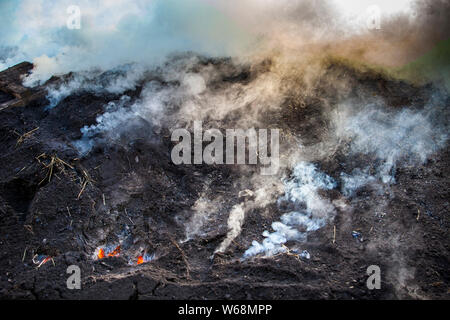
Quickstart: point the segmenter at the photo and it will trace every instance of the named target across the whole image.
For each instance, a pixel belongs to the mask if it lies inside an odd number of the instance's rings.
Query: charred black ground
[[[172,145],[169,128],[146,126],[146,122],[136,124],[136,130],[112,144],[100,143],[87,156],[81,156],[72,143],[81,137],[80,129],[95,122],[109,101],[118,101],[122,95],[81,91],[72,94],[50,109],[45,94],[35,94],[22,106],[9,106],[1,110],[0,197],[0,298],[29,299],[399,299],[449,299],[449,171],[450,151],[448,146],[435,153],[425,164],[398,168],[389,194],[381,195],[368,188],[361,188],[350,198],[353,208],[352,212],[338,212],[334,222],[313,233],[301,247],[311,253],[310,261],[287,253],[268,258],[257,257],[241,261],[243,253],[282,213],[274,200],[264,208],[255,208],[247,214],[240,234],[223,254],[211,255],[227,234],[227,217],[233,205],[250,200],[240,191],[253,188],[249,181],[259,168],[253,167],[193,165],[176,166],[170,160]],[[435,90],[432,86],[418,87],[390,79],[373,71],[362,71],[338,63],[328,66],[326,74],[349,81],[351,90],[343,92],[327,83],[319,84],[312,95],[300,97],[291,91],[281,109],[260,113],[258,121],[267,128],[281,128],[281,149],[292,143],[291,136],[300,135],[309,143],[314,144],[327,132],[329,124],[324,114],[333,109],[333,103],[354,96],[376,96],[385,100],[388,109],[406,105],[419,109]],[[223,199],[214,222],[206,226],[202,236],[185,242],[185,224],[192,214],[192,207],[198,198],[213,199],[219,194]],[[123,233],[132,246],[155,254],[157,259],[141,265],[132,265],[122,256],[97,260],[93,258],[96,247],[109,243],[118,243],[118,236]],[[345,143],[316,166],[337,180],[341,172],[350,173],[354,168],[369,165],[378,160],[367,156],[348,156]],[[255,68],[235,66],[227,59],[202,61],[226,71],[214,84],[218,89],[229,84],[250,82],[260,73],[266,72],[268,61]],[[381,266],[382,273],[382,290],[368,290],[366,286],[366,268],[373,264]],[[82,269],[82,290],[68,290],[66,268],[74,263]],[[54,258],[37,269],[31,261],[36,254]],[[225,128],[234,128],[235,119],[229,117],[210,125]],[[18,75],[29,71],[32,66],[9,73],[10,82],[20,84]],[[324,197],[333,200],[342,196],[338,190],[322,191]],[[138,98],[142,89],[141,85],[125,93],[133,100]],[[4,105],[14,97],[6,91],[0,94],[0,102]],[[381,201],[387,201],[386,212],[375,212],[373,208]],[[354,229],[364,236],[363,242],[351,236]],[[448,113],[443,112],[443,122],[448,121]],[[160,80],[163,86],[177,85]],[[446,110],[449,102],[448,98],[444,101]]]

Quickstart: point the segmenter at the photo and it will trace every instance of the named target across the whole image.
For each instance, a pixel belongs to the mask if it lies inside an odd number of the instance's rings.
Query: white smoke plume
[[[181,242],[186,242],[191,240],[196,237],[200,237],[204,235],[206,231],[204,227],[213,219],[217,209],[217,204],[215,200],[210,200],[202,194],[192,207],[193,215],[185,225],[185,232],[186,238]],[[216,201],[220,202],[220,198]]]
[[[72,73],[61,82],[54,84],[50,84],[47,88],[47,98],[50,103],[48,107],[52,108],[65,98],[76,92],[90,92],[96,94],[108,93],[121,94],[127,90],[134,90],[142,79],[143,79],[147,70],[142,65],[134,64],[129,64],[127,65],[123,65],[106,72],[103,72],[99,70],[76,72],[78,73]]]
[[[233,74],[233,70],[222,70],[208,64],[202,65],[201,57],[189,55],[178,57],[173,57],[164,69],[158,68],[148,71],[135,67],[121,70],[118,76],[113,72],[107,76],[103,74],[93,75],[93,73],[73,76],[73,80],[50,90],[48,96],[52,106],[59,103],[64,97],[75,91],[87,91],[95,94],[110,93],[120,94],[127,89],[134,89],[138,84],[143,86],[138,98],[132,101],[130,97],[124,95],[117,101],[113,101],[107,104],[103,113],[97,117],[95,124],[80,129],[83,134],[81,141],[74,142],[78,149],[83,155],[90,151],[98,142],[117,141],[124,131],[135,125],[137,120],[150,126],[158,126],[163,122],[170,127],[185,127],[189,122],[201,120],[206,118],[220,121],[229,115],[247,109],[237,120],[235,128],[250,128],[258,125],[258,116],[261,111],[279,108],[283,100],[282,85],[278,76],[272,73],[259,75],[249,83],[237,83],[225,86],[217,87],[217,83],[229,73]],[[241,64],[234,67],[240,72]]]
[[[284,180],[285,194],[278,199],[279,204],[288,203],[294,207],[294,211],[289,212],[281,216],[280,221],[272,223],[272,228],[275,232],[264,231],[263,235],[265,238],[260,244],[257,240],[252,242],[252,246],[245,251],[243,258],[247,258],[257,255],[262,254],[269,256],[288,251],[284,244],[289,241],[306,241],[308,233],[315,231],[325,226],[328,221],[334,217],[335,213],[335,208],[331,202],[320,195],[318,190],[328,190],[336,188],[336,182],[330,177],[317,169],[314,164],[304,162],[300,162],[296,166],[293,171],[291,178]]]
[[[368,167],[363,170],[358,168],[353,170],[352,174],[341,173],[341,176],[340,176],[342,184],[342,192],[345,196],[350,197],[354,195],[355,191],[359,189],[364,186],[373,184],[377,182],[376,178],[368,173]]]
[[[176,91],[169,86],[164,88],[158,81],[151,81],[146,83],[138,100],[131,103],[131,99],[127,95],[122,96],[118,102],[111,102],[106,105],[105,112],[98,116],[95,124],[81,128],[83,134],[82,138],[74,143],[81,154],[85,154],[89,152],[94,145],[99,142],[106,141],[114,142],[120,139],[127,131],[137,127],[150,127],[158,125],[162,117],[165,106],[176,99]]]
[[[226,237],[215,251],[215,253],[224,252],[235,238],[241,233],[242,225],[244,221],[245,217],[245,213],[242,203],[233,207],[229,215],[227,223],[229,228],[229,232],[228,232]]]
[[[345,195],[350,195],[357,189],[368,184],[372,184],[377,181],[384,184],[390,184],[395,183],[396,166],[423,164],[434,153],[445,146],[448,138],[448,127],[439,117],[445,119],[445,111],[441,108],[444,102],[434,97],[423,110],[416,110],[405,108],[397,110],[390,110],[380,102],[366,105],[360,109],[348,104],[339,106],[333,115],[332,120],[335,130],[335,137],[340,141],[350,141],[350,151],[354,154],[362,154],[374,156],[376,160],[372,165],[373,174],[369,174],[369,168],[358,168],[350,175],[343,173],[341,177],[343,184],[343,191]]]

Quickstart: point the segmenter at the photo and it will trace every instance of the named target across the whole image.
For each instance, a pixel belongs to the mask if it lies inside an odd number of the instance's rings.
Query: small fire
[[[117,257],[120,255],[121,247],[119,244],[114,250],[110,251],[111,249],[108,250],[108,248],[99,248],[98,250],[97,257],[98,259],[102,259],[106,257]]]
[[[100,260],[109,257],[119,257],[122,253],[125,258],[127,258],[130,256],[126,252],[122,252],[121,244],[117,246],[105,245],[97,248],[94,254],[94,259]],[[128,265],[139,265],[147,263],[155,259],[155,254],[149,254],[144,252],[140,252],[142,253],[135,258],[128,259]]]
[[[120,252],[120,245],[116,247],[112,252],[108,254],[108,257],[114,257],[119,256]]]
[[[155,258],[155,256],[154,254],[152,255],[145,253],[144,255],[138,256],[136,264],[139,265],[145,263],[147,263],[151,261]],[[133,263],[134,262],[130,262],[131,266]]]
[[[101,248],[100,248],[97,256],[99,260],[100,259],[103,259],[105,256],[104,250]]]

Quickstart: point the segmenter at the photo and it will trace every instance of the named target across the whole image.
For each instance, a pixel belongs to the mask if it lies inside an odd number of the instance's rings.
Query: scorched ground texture
[[[353,212],[338,212],[333,222],[313,233],[301,247],[311,253],[310,260],[287,254],[241,260],[244,252],[281,215],[275,199],[263,209],[255,208],[247,214],[240,234],[223,254],[211,255],[227,234],[227,217],[233,205],[247,200],[239,191],[251,188],[250,178],[259,169],[255,167],[191,165],[176,166],[170,160],[172,145],[169,129],[142,125],[115,144],[99,144],[86,156],[81,156],[71,143],[81,137],[80,128],[95,123],[96,116],[103,112],[106,103],[119,100],[121,95],[76,92],[50,110],[44,94],[22,106],[1,109],[0,140],[0,298],[5,299],[400,299],[449,299],[449,167],[450,155],[448,145],[423,165],[398,168],[390,195],[381,195],[362,187],[352,199]],[[383,98],[391,109],[403,104],[420,105],[432,91],[429,87],[418,87],[385,78],[373,71],[363,72],[338,64],[330,66],[327,72],[350,80],[354,90],[344,93],[319,85],[315,96],[302,101],[287,96],[283,109],[262,113],[260,121],[268,127],[281,128],[282,134],[299,135],[313,144],[327,130],[327,123],[323,115],[329,107],[323,105],[323,96],[332,101],[363,92]],[[123,257],[107,257],[101,260],[95,259],[95,250],[100,244],[117,243],[117,236],[125,230],[133,236],[133,244],[154,253],[158,259],[139,265],[131,264]],[[191,208],[199,197],[216,198],[219,193],[224,199],[217,211],[215,222],[206,225],[202,236],[185,242],[184,224],[192,214]],[[317,166],[335,179],[345,169],[371,163],[374,159],[356,156],[344,166],[345,149],[345,144]],[[218,86],[252,81],[253,70],[233,68]],[[73,264],[81,266],[82,290],[68,290],[66,268]],[[366,270],[369,265],[379,265],[382,272],[381,290],[368,290]],[[37,269],[31,260],[37,254],[53,257]],[[324,198],[335,199],[341,196],[339,190],[323,191]],[[386,211],[378,213],[373,210],[380,201],[387,201]],[[141,87],[125,92],[132,100],[139,96]],[[223,119],[222,128],[234,128],[233,119]],[[360,231],[364,238],[362,242],[352,237],[352,230]],[[0,103],[12,99],[7,93],[1,93]],[[217,66],[231,61],[203,61]]]

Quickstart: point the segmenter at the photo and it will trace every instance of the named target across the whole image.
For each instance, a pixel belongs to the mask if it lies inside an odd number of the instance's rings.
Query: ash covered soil
[[[243,127],[241,120],[251,113],[260,128],[280,128],[280,156],[293,159],[298,148],[305,150],[302,159],[336,183],[330,188],[313,188],[314,201],[280,201],[286,194],[286,183],[295,173],[295,166],[282,165],[278,176],[260,177],[258,166],[222,165],[174,165],[171,160],[171,128],[181,125],[192,129],[192,118],[181,117],[177,103],[165,103],[164,120],[154,124],[144,117],[131,118],[108,134],[95,132],[88,152],[80,152],[79,142],[88,139],[80,129],[98,124],[98,117],[118,105],[125,112],[141,100],[149,82],[161,90],[183,86],[179,81],[164,78],[156,71],[143,75],[134,87],[120,93],[76,89],[49,109],[51,102],[45,95],[26,104],[1,110],[0,197],[0,298],[6,299],[450,299],[449,182],[450,150],[446,141],[430,151],[423,161],[406,161],[414,156],[407,153],[396,156],[387,170],[390,182],[380,173],[387,163],[377,146],[366,152],[352,152],[355,143],[371,145],[355,136],[335,138],[335,125],[330,117],[344,101],[383,101],[377,110],[395,115],[406,108],[412,114],[429,114],[430,127],[409,126],[413,140],[427,148],[427,141],[435,141],[440,135],[423,140],[413,138],[415,134],[440,128],[447,133],[449,97],[432,86],[420,87],[390,79],[372,70],[358,70],[343,64],[331,62],[308,95],[300,95],[293,84],[285,90],[279,107],[254,113],[250,102],[222,117],[202,116],[203,126],[222,129]],[[219,93],[233,86],[243,91],[270,71],[270,61],[256,66],[238,66],[229,60],[198,59],[188,72],[193,75],[207,69],[221,70],[206,82],[209,91]],[[314,217],[315,203],[325,203],[332,212],[320,227],[305,231],[296,226],[307,238],[289,239],[275,244],[279,250],[260,249],[255,255],[247,251],[275,232],[272,224],[290,212],[311,211]],[[375,264],[381,269],[381,290],[368,290],[366,268]],[[66,284],[70,264],[81,267],[81,290],[69,290]],[[229,215],[238,206],[245,214],[234,236],[230,238]],[[356,183],[350,188],[345,178],[364,171],[365,183]],[[72,74],[53,79],[39,90],[71,79]],[[231,239],[223,251],[215,252],[227,237]],[[437,94],[441,97],[430,107],[438,113],[425,109]],[[120,253],[107,257],[111,246],[120,249]],[[139,256],[149,258],[143,264],[136,264]],[[335,84],[337,79],[346,83],[345,89]],[[304,250],[311,254],[309,259],[298,254]],[[385,127],[382,120],[373,134]],[[414,149],[400,145],[392,150]],[[100,247],[107,256],[99,260]],[[52,258],[39,266],[42,257]],[[3,94],[0,101],[8,101],[8,94]],[[400,128],[407,126],[400,117]]]

